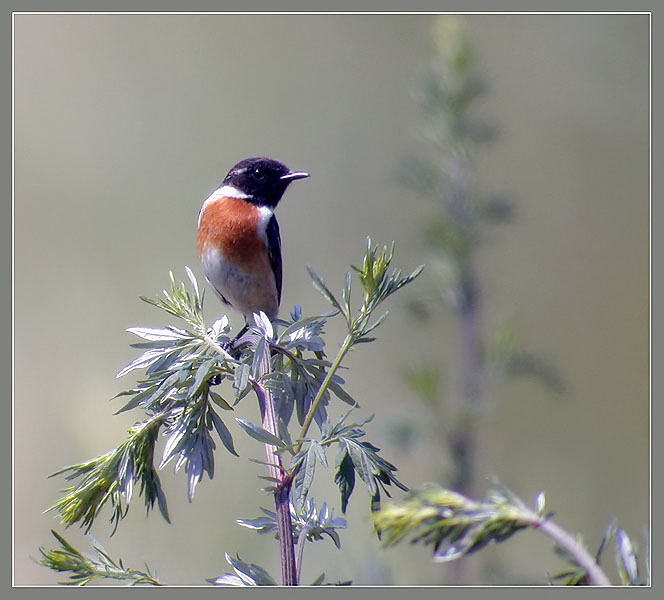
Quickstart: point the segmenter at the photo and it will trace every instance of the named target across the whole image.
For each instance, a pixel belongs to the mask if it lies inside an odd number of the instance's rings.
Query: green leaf
[[[327,467],[327,460],[325,450],[317,440],[311,440],[311,449],[312,447],[318,461],[325,467]]]
[[[185,266],[185,270],[194,290],[196,300],[200,298],[199,290],[196,278],[191,269],[187,266]]]
[[[384,312],[374,323],[364,328],[362,332],[363,336],[375,329],[388,317],[389,311]],[[371,342],[376,338],[370,338]]]
[[[346,274],[345,284],[342,292],[342,296],[344,303],[345,308],[344,313],[349,319],[352,311],[351,306],[351,300],[352,278],[351,273],[349,270]]]
[[[622,581],[624,585],[630,585],[634,586],[639,585],[638,569],[635,550],[630,539],[623,529],[619,528],[616,531],[617,557],[618,570]]]
[[[344,311],[338,301],[317,274],[313,270],[310,266],[307,265],[307,270],[309,274],[312,279],[314,287],[340,312],[345,315]]]
[[[261,363],[262,363],[265,350],[265,338],[259,337],[257,342],[256,347],[254,351],[251,368],[251,376],[253,380],[258,381],[261,376]]]
[[[208,417],[212,423],[223,444],[229,452],[236,456],[239,456],[235,450],[232,437],[230,432],[222,420],[216,413],[215,411],[210,408],[208,412]]]
[[[293,444],[287,424],[280,418],[278,418],[277,427],[278,425],[279,434],[281,439],[284,443],[287,448],[293,445]]]
[[[374,470],[365,450],[364,447],[359,444],[349,440],[345,440],[347,451],[351,459],[356,472],[367,486],[372,496],[376,495],[377,485],[374,479]]]
[[[330,381],[328,385],[328,389],[333,393],[341,400],[346,403],[354,407],[360,407],[356,400],[341,387],[341,385],[334,381]]]
[[[163,329],[159,329],[140,327],[132,327],[125,330],[149,341],[156,341],[169,342],[182,340],[185,336],[180,333],[169,328]]]
[[[143,401],[150,397],[157,389],[159,386],[155,385],[141,391],[136,391],[135,395],[121,408],[114,413],[116,415],[121,413],[132,409],[136,407]],[[126,392],[115,396],[118,397],[121,395],[128,395],[133,392]]]
[[[239,557],[235,558],[226,553],[226,560],[233,568],[235,575],[228,574],[212,579],[206,580],[211,584],[219,586],[273,586],[277,585],[275,581],[265,569],[255,564],[243,562]]]
[[[290,334],[309,325],[314,322],[319,321],[325,321],[325,317],[332,316],[338,312],[336,311],[331,314],[310,316],[299,320],[290,324],[283,330],[279,336],[279,343],[284,344],[289,338]]]
[[[298,473],[302,473],[300,498],[302,499],[306,498],[314,478],[316,463],[316,454],[313,443],[310,444],[306,454],[306,458],[303,462]]]
[[[212,401],[224,410],[230,411],[234,410],[232,406],[221,396],[217,393],[211,390],[208,393],[208,394]]]
[[[238,398],[242,397],[248,388],[248,384],[251,370],[250,366],[245,363],[241,363],[236,366],[234,374],[234,380],[233,387]]]
[[[284,442],[263,428],[240,417],[236,417],[236,420],[249,436],[263,443],[273,445],[279,448],[283,448],[286,446]]]
[[[337,471],[335,475],[334,482],[338,485],[341,496],[341,509],[344,514],[346,511],[347,505],[355,485],[355,472],[351,458],[346,450],[343,452],[341,460],[339,461]]]
[[[212,368],[217,362],[217,358],[213,358],[204,362],[198,367],[192,387],[190,389],[190,394],[192,397],[198,393],[205,382],[208,380],[210,372]]]

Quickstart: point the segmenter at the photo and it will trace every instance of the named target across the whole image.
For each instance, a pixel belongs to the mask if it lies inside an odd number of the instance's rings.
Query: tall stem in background
[[[473,496],[475,479],[477,446],[476,433],[477,420],[474,412],[482,398],[483,390],[482,340],[480,318],[479,285],[470,266],[468,259],[463,262],[459,285],[460,300],[456,312],[459,334],[459,365],[461,385],[461,405],[457,422],[449,433],[448,442],[453,464],[452,488],[465,496]],[[471,568],[467,560],[461,559],[451,564],[451,585],[468,584],[472,579]]]

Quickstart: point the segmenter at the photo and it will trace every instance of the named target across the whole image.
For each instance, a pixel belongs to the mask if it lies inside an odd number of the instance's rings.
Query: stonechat
[[[282,289],[282,262],[280,233],[274,211],[290,182],[310,176],[305,172],[291,170],[280,162],[270,158],[257,157],[242,160],[231,169],[221,184],[203,203],[198,218],[197,248],[205,276],[222,301],[243,314],[247,325],[253,324],[253,313],[263,311],[272,321],[278,314]]]

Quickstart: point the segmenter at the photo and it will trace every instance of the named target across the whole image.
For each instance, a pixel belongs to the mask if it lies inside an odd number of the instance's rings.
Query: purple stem
[[[276,480],[275,484],[276,488],[274,493],[281,561],[283,586],[297,586],[297,574],[292,524],[290,512],[290,492],[292,482],[283,469],[283,463],[280,455],[276,453],[277,447],[265,443],[269,475]],[[254,382],[253,386],[258,398],[261,411],[263,428],[279,438],[277,419],[272,391],[258,382]],[[264,344],[264,350],[260,365],[260,377],[270,372],[270,349],[269,344]]]

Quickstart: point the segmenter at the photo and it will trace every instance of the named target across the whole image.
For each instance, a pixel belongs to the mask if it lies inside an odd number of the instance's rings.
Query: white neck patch
[[[267,226],[274,213],[272,209],[266,206],[258,206],[259,212],[258,230],[263,238],[263,239],[267,244]]]
[[[240,199],[245,199],[250,197],[250,196],[242,192],[233,186],[228,185],[224,185],[216,190],[211,194],[210,199],[215,198],[222,197],[222,196]]]

